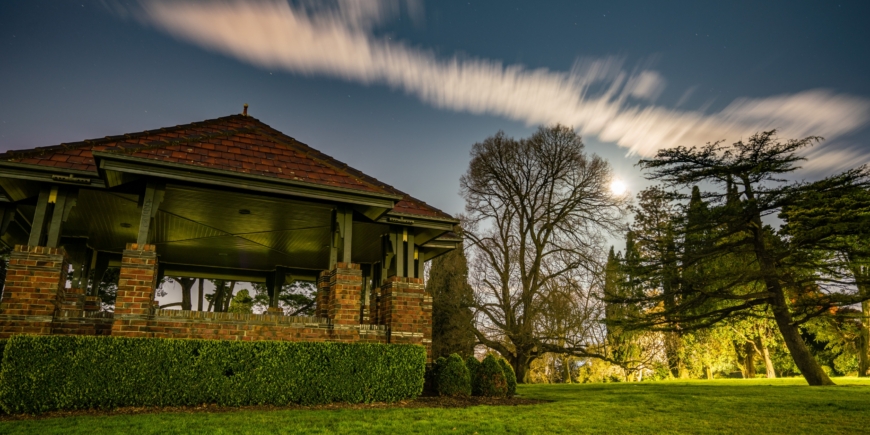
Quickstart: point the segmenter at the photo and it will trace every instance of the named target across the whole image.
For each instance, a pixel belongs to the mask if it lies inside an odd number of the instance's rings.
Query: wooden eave
[[[0,173],[3,177],[57,184],[94,187],[97,188],[106,188],[106,183],[97,174],[87,171],[59,168],[23,163],[4,161],[0,161]],[[66,177],[71,175],[82,180],[88,179],[90,182],[76,182],[65,180]]]

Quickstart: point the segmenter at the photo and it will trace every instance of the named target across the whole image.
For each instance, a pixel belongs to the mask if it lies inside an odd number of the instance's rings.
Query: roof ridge
[[[222,117],[173,126],[137,132],[91,139],[54,145],[21,150],[10,150],[0,153],[0,160],[26,157],[51,152],[68,150],[88,146],[100,145],[106,143],[132,139],[164,133],[172,132],[180,129],[203,126],[220,121],[236,118],[242,118],[248,120],[260,121],[252,117],[235,114]]]
[[[284,137],[291,140],[289,143],[276,138],[269,132],[262,132],[278,144],[290,147],[298,151],[303,151],[307,157],[320,163],[326,165],[339,172],[356,179],[370,187],[381,190],[385,190],[389,193],[397,193],[407,197],[407,194],[385,183],[381,183],[372,177],[366,175],[360,171],[343,162],[285,134],[260,121],[259,123],[275,133],[280,137]],[[381,184],[370,182],[372,180]]]
[[[290,147],[297,150],[304,151],[307,157],[329,166],[374,188],[386,191],[386,193],[401,195],[403,200],[411,201],[423,206],[431,210],[445,215],[450,216],[448,213],[421,200],[357,169],[294,138],[289,136],[261,121],[257,120],[258,123],[268,129],[270,132],[260,131],[272,139],[278,144]],[[275,135],[289,139],[289,144],[275,138]],[[310,154],[316,154],[326,158],[319,158]]]
[[[223,130],[219,130],[215,132],[198,135],[185,136],[174,140],[160,140],[154,141],[144,144],[134,144],[137,146],[123,147],[124,143],[120,143],[113,149],[107,149],[102,152],[117,153],[132,153],[144,149],[150,149],[161,148],[176,145],[180,145],[192,142],[200,142],[204,140],[224,136],[228,137],[235,134],[253,132],[257,128],[253,126],[240,127],[242,128]]]

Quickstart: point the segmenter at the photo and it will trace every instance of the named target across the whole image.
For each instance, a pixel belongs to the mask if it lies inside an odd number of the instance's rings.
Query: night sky
[[[803,176],[810,178],[867,161],[870,151],[870,25],[870,1],[699,2],[602,2],[434,1],[317,3],[146,1],[139,2],[3,0],[0,9],[0,150],[23,149],[181,124],[238,113],[247,102],[251,115],[287,134],[450,213],[461,213],[464,203],[458,193],[458,179],[466,169],[471,145],[502,129],[513,136],[528,136],[538,125],[559,122],[576,127],[591,151],[607,158],[634,193],[645,185],[633,163],[663,146],[700,144],[719,139],[735,141],[762,129],[779,128],[784,138],[820,134],[829,140],[812,151]]]

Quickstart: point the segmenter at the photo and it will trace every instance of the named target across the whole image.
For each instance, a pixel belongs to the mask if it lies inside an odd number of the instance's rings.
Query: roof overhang
[[[107,187],[113,187],[130,179],[145,176],[154,176],[162,178],[267,193],[285,195],[353,205],[356,210],[373,220],[377,220],[394,207],[397,201],[401,200],[402,196],[328,186],[298,181],[282,179],[253,174],[248,174],[153,160],[105,152],[93,152],[101,177],[107,181]]]
[[[10,201],[19,201],[27,198],[39,192],[31,182],[39,182],[65,185],[84,186],[99,188],[106,188],[106,183],[95,174],[90,172],[5,161],[0,161],[0,172],[2,176],[0,184]]]

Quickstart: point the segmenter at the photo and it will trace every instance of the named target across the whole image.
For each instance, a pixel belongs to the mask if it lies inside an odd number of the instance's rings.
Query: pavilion
[[[0,154],[0,243],[12,249],[0,311],[0,338],[18,333],[109,335],[149,337],[358,341],[428,344],[431,334],[431,298],[424,293],[423,263],[458,246],[457,219],[312,148],[247,115],[247,104],[244,113],[185,125]],[[272,306],[262,316],[157,309],[154,299],[155,287],[163,276],[219,279],[266,283]],[[317,308],[315,317],[296,318],[282,315],[277,297],[282,284],[294,279],[318,282]],[[121,267],[114,313],[99,311],[96,291],[106,269]]]

